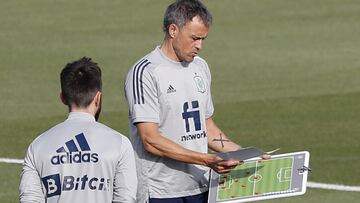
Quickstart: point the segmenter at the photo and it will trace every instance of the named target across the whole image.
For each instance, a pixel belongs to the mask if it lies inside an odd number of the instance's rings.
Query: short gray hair
[[[163,30],[166,34],[168,31],[168,29],[171,24],[174,24],[180,27],[183,27],[186,23],[190,21],[196,16],[200,17],[200,18],[203,22],[205,26],[209,27],[212,23],[212,16],[203,3],[202,3],[198,0],[176,0],[176,1],[168,6],[165,13],[163,23]]]

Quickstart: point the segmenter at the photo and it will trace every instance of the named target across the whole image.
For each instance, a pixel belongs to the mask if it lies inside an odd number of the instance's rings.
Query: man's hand
[[[207,166],[214,170],[215,171],[220,174],[227,173],[234,169],[237,166],[243,163],[243,161],[237,160],[225,160],[214,154],[207,154]],[[260,157],[264,160],[266,160],[271,159],[271,155],[267,154],[265,154]]]
[[[216,172],[220,174],[227,173],[234,169],[234,168],[242,163],[242,161],[236,160],[224,160],[216,155],[214,154],[208,154],[208,157],[207,166],[214,170]]]

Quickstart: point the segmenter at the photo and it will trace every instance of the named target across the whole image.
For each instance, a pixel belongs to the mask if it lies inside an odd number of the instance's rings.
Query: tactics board
[[[263,160],[259,158],[255,158],[247,160],[241,165],[238,166],[229,173],[225,174],[218,174],[211,170],[208,203],[232,203],[245,202],[268,199],[300,195],[304,194],[306,190],[306,186],[309,163],[309,158],[310,154],[306,151],[301,152],[288,153],[286,154],[272,155],[272,158],[268,160]]]

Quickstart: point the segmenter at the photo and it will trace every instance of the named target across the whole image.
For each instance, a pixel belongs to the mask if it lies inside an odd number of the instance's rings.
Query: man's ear
[[[179,31],[179,30],[178,26],[174,24],[170,24],[169,28],[168,29],[169,36],[172,38],[176,37]]]
[[[95,96],[94,99],[94,100],[96,107],[100,106],[101,102],[101,97],[102,93],[99,91],[98,91]]]
[[[63,104],[68,106],[68,104],[64,97],[62,92],[60,92],[60,96],[59,94],[61,100]]]

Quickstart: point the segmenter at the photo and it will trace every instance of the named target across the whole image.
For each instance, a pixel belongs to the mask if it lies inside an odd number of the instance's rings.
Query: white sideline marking
[[[22,164],[23,163],[23,159],[16,159],[4,158],[0,158],[0,163],[11,163]]]
[[[351,186],[335,184],[326,184],[324,183],[310,182],[311,181],[307,182],[307,187],[310,188],[322,189],[331,190],[343,191],[354,192],[360,192],[360,186]],[[0,163],[8,163],[21,164],[23,163],[23,159],[18,159],[4,158],[0,158]]]
[[[351,186],[335,184],[328,184],[313,182],[307,182],[307,187],[310,188],[324,189],[331,190],[345,191],[352,192],[360,192],[360,186]]]

